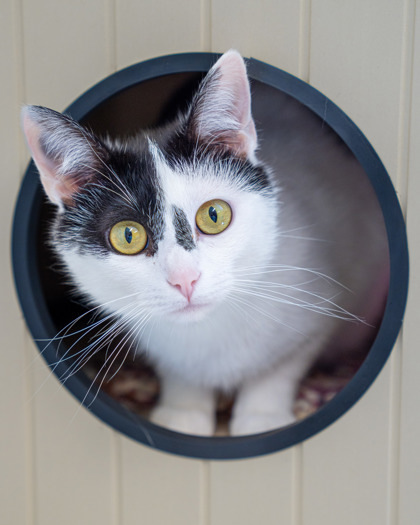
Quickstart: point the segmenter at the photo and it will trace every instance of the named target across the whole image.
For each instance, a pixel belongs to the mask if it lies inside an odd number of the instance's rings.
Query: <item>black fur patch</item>
[[[136,153],[128,151],[111,151],[107,165],[102,166],[103,177],[99,174],[79,192],[75,195],[73,205],[66,206],[65,213],[57,215],[55,227],[56,242],[71,246],[75,246],[82,252],[105,256],[112,250],[109,240],[109,232],[113,225],[122,220],[130,220],[138,222],[146,229],[148,237],[148,245],[143,254],[151,256],[157,252],[159,242],[164,236],[164,217],[163,200],[157,177],[153,160],[146,150]]]
[[[215,177],[220,176],[226,177],[227,175],[246,191],[271,193],[273,189],[271,180],[269,174],[263,165],[258,164],[256,165],[244,157],[238,157],[226,148],[215,143],[210,144],[197,141],[191,134],[188,128],[188,121],[180,125],[177,132],[167,136],[164,143],[158,141],[158,144],[165,157],[166,161],[171,168],[177,170],[177,166],[191,164],[192,167],[200,163],[209,163],[213,164]]]
[[[173,223],[175,230],[175,235],[177,243],[181,246],[186,250],[189,251],[193,250],[196,246],[194,241],[193,234],[191,227],[183,210],[175,206],[172,207],[173,215]]]

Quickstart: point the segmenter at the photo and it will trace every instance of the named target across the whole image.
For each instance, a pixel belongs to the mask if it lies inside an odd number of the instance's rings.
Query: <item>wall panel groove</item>
[[[397,171],[395,181],[402,210],[405,216],[407,205],[408,165],[409,153],[409,140],[412,102],[412,88],[415,10],[415,0],[404,0],[403,25],[401,29],[402,39],[400,81],[398,137],[396,148],[397,153],[396,166]],[[389,462],[388,513],[388,525],[397,525],[399,512],[399,472],[400,450],[401,409],[402,397],[402,338],[400,337],[395,345],[391,359],[390,421],[389,433],[390,437]]]
[[[399,474],[399,507],[398,511],[399,525],[410,525],[418,520],[420,513],[420,500],[418,496],[420,488],[420,456],[418,452],[418,445],[420,441],[420,420],[418,407],[419,393],[420,361],[418,348],[419,334],[419,326],[420,282],[419,276],[420,260],[420,245],[419,241],[420,217],[418,202],[418,196],[420,192],[420,107],[418,96],[420,89],[420,8],[418,0],[414,5],[415,11],[412,15],[414,22],[414,46],[412,66],[412,99],[409,142],[407,202],[407,225],[410,255],[410,286],[406,313],[402,336],[403,349],[402,358],[402,379]]]
[[[413,68],[414,44],[415,4],[415,0],[405,0],[404,5],[404,16],[402,32],[402,52],[400,78],[400,93],[399,116],[397,151],[397,171],[395,184],[398,189],[398,195],[404,215],[406,210],[408,173],[409,141],[411,120],[412,98]]]

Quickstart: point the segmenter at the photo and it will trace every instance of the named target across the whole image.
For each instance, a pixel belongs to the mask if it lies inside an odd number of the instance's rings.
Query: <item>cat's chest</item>
[[[160,372],[175,374],[188,380],[212,387],[230,390],[241,382],[244,376],[265,368],[276,362],[281,354],[281,345],[275,336],[272,323],[261,323],[258,330],[249,319],[247,324],[240,315],[222,315],[220,311],[218,315],[211,316],[203,322],[187,325],[173,324],[167,323],[160,326],[158,330],[145,331],[141,338],[141,344],[146,350],[148,356]]]

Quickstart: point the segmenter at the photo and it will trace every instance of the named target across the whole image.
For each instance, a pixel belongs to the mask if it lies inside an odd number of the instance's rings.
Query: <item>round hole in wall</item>
[[[82,368],[77,358],[78,347],[86,343],[76,335],[67,339],[53,339],[60,331],[87,310],[72,295],[63,278],[54,268],[55,262],[44,242],[52,210],[45,200],[36,169],[30,164],[23,180],[15,212],[12,245],[13,266],[16,285],[23,313],[32,335],[48,364],[71,392],[98,417],[115,429],[138,441],[161,450],[191,457],[214,459],[251,457],[277,451],[300,442],[325,428],[343,414],[361,397],[377,376],[392,349],[402,321],[408,285],[408,257],[404,222],[393,186],[380,160],[362,133],[338,107],[311,86],[280,70],[251,58],[248,62],[248,72],[255,90],[259,86],[280,105],[291,97],[318,118],[321,126],[328,126],[352,153],[361,165],[375,193],[382,212],[389,250],[390,277],[388,297],[380,326],[368,351],[351,363],[351,374],[332,376],[338,388],[326,390],[326,397],[313,413],[306,413],[303,419],[290,426],[261,434],[238,437],[221,436],[206,438],[180,434],[152,424],[142,415],[155,400],[157,393],[157,382],[152,370],[146,365],[127,366],[117,363],[107,379],[99,375],[103,362],[94,359]],[[163,57],[140,63],[111,75],[85,93],[68,108],[67,113],[77,120],[87,124],[96,132],[120,136],[167,121],[174,116],[174,108],[184,108],[201,79],[219,56],[206,53],[193,53]],[[328,373],[318,367],[301,390],[304,403],[304,392]],[[143,386],[134,395],[125,384],[133,379]],[[71,348],[75,349],[71,359],[58,359]],[[229,402],[221,412],[221,424],[229,409]],[[97,380],[93,388],[92,381],[96,376]]]

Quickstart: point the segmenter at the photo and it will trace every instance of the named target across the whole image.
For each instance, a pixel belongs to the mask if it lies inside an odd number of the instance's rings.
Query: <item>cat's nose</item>
[[[169,275],[167,280],[169,284],[175,288],[190,302],[195,286],[200,277],[200,271],[192,270],[185,271],[175,272]]]

